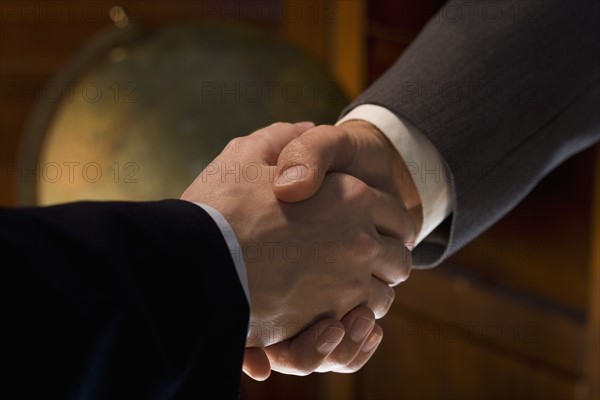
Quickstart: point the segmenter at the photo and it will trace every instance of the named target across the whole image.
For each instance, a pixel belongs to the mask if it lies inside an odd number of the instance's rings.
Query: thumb
[[[286,145],[279,155],[273,188],[274,193],[279,200],[290,202],[298,202],[311,197],[319,190],[325,178],[326,172],[344,172],[354,156],[356,146],[352,136],[340,128],[333,126],[323,125],[310,129]]]
[[[271,370],[270,362],[263,348],[255,347],[246,347],[245,349],[242,369],[245,374],[257,381],[264,381],[270,376]]]

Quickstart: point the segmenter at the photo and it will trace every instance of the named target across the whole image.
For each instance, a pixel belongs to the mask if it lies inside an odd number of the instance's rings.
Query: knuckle
[[[334,354],[330,355],[326,362],[326,367],[330,370],[336,370],[346,368],[349,363],[351,363],[354,356],[354,351],[350,350],[340,351],[339,350]]]
[[[340,181],[343,187],[347,200],[354,202],[361,203],[365,202],[369,199],[372,192],[368,186],[358,179],[352,176],[348,175],[342,175]]]
[[[247,139],[244,137],[237,137],[232,139],[228,142],[228,143],[225,148],[226,151],[238,152],[244,149],[244,148],[247,144]]]
[[[392,288],[388,286],[387,307],[389,309],[393,303],[395,299],[395,290]]]
[[[313,371],[313,369],[304,368],[300,369],[297,368],[295,371],[295,375],[300,376],[306,376],[310,375]]]
[[[356,235],[354,242],[354,246],[355,251],[361,258],[371,260],[375,259],[381,256],[383,252],[382,244],[378,238],[371,234],[365,231],[359,231]]]
[[[401,283],[405,281],[409,278],[412,268],[412,257],[411,252],[406,249],[404,249],[401,262],[401,266],[400,271],[401,271],[400,282],[398,283]]]
[[[391,307],[395,298],[395,291],[390,287],[388,287],[388,289],[384,298],[382,302],[382,306],[380,311],[378,315],[376,312],[376,317],[377,319],[381,318],[387,314]]]
[[[298,130],[299,128],[293,124],[288,122],[276,122],[259,131],[262,135],[276,135],[282,131],[293,130]]]
[[[393,268],[393,273],[390,285],[393,286],[399,285],[400,283],[404,282],[408,279],[410,275],[411,269],[410,265],[402,263],[401,263]]]
[[[390,309],[392,305],[395,298],[395,294],[394,289],[386,285],[384,285],[388,288],[382,290],[377,294],[376,298],[371,298],[369,303],[373,310],[376,319],[380,319],[386,315]]]
[[[410,275],[412,267],[412,256],[410,251],[404,245],[394,243],[384,249],[385,253],[381,256],[381,263],[385,266],[381,270],[381,272],[383,279],[389,286],[394,287],[407,280]]]
[[[352,366],[346,366],[342,368],[341,368],[339,372],[348,374],[357,372],[361,367],[359,365],[358,367]]]
[[[396,270],[394,275],[389,283],[392,287],[396,286],[402,283],[407,280],[409,275],[410,275],[410,269],[408,268],[401,268]]]
[[[279,122],[275,122],[270,125],[270,127],[279,127],[288,125],[292,125],[290,124],[285,122],[277,121]]]

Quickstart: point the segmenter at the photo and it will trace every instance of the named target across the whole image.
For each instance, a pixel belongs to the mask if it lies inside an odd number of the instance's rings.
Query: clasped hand
[[[402,191],[394,169],[397,155],[379,132],[366,132],[363,125],[335,127],[315,127],[309,123],[276,123],[246,136],[233,139],[212,163],[208,165],[184,193],[182,199],[205,204],[215,208],[227,219],[235,233],[245,262],[250,294],[250,317],[244,371],[256,380],[266,379],[271,370],[298,375],[324,371],[352,372],[362,367],[374,352],[382,337],[382,330],[374,321],[386,314],[394,299],[394,286],[407,279],[411,268],[410,245],[416,235],[414,210],[405,206],[408,201],[399,195]]]

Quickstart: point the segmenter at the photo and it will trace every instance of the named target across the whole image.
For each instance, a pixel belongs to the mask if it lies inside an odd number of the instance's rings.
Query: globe
[[[277,121],[313,121],[318,124],[334,122],[348,100],[324,67],[273,32],[253,25],[235,24],[186,23],[167,26],[106,47],[104,51],[84,52],[93,62],[77,74],[46,85],[41,95],[46,97],[46,103],[58,98],[50,114],[47,110],[37,111],[49,114],[48,121],[39,141],[29,140],[29,153],[36,153],[39,178],[34,189],[35,203],[45,205],[80,200],[152,200],[179,197],[184,190],[232,138],[244,135]]]

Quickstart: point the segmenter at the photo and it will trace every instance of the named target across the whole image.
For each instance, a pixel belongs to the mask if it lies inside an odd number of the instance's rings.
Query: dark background
[[[383,322],[384,340],[369,364],[355,375],[315,374],[308,377],[288,377],[276,373],[264,383],[243,378],[243,399],[291,399],[326,398],[360,399],[467,398],[563,398],[592,399],[599,397],[598,347],[600,235],[598,146],[573,157],[542,181],[530,196],[495,226],[435,270],[413,272],[411,279],[397,288],[397,301]],[[7,173],[7,167],[18,162],[19,143],[35,102],[35,92],[96,32],[112,23],[108,11],[117,3],[148,32],[165,24],[188,20],[252,23],[275,32],[303,50],[334,76],[349,98],[357,95],[396,59],[443,2],[436,0],[395,1],[313,0],[289,1],[95,1],[0,1],[0,77],[2,92],[0,103],[0,205],[17,206],[18,177]],[[16,93],[7,89],[15,85],[20,88]]]

